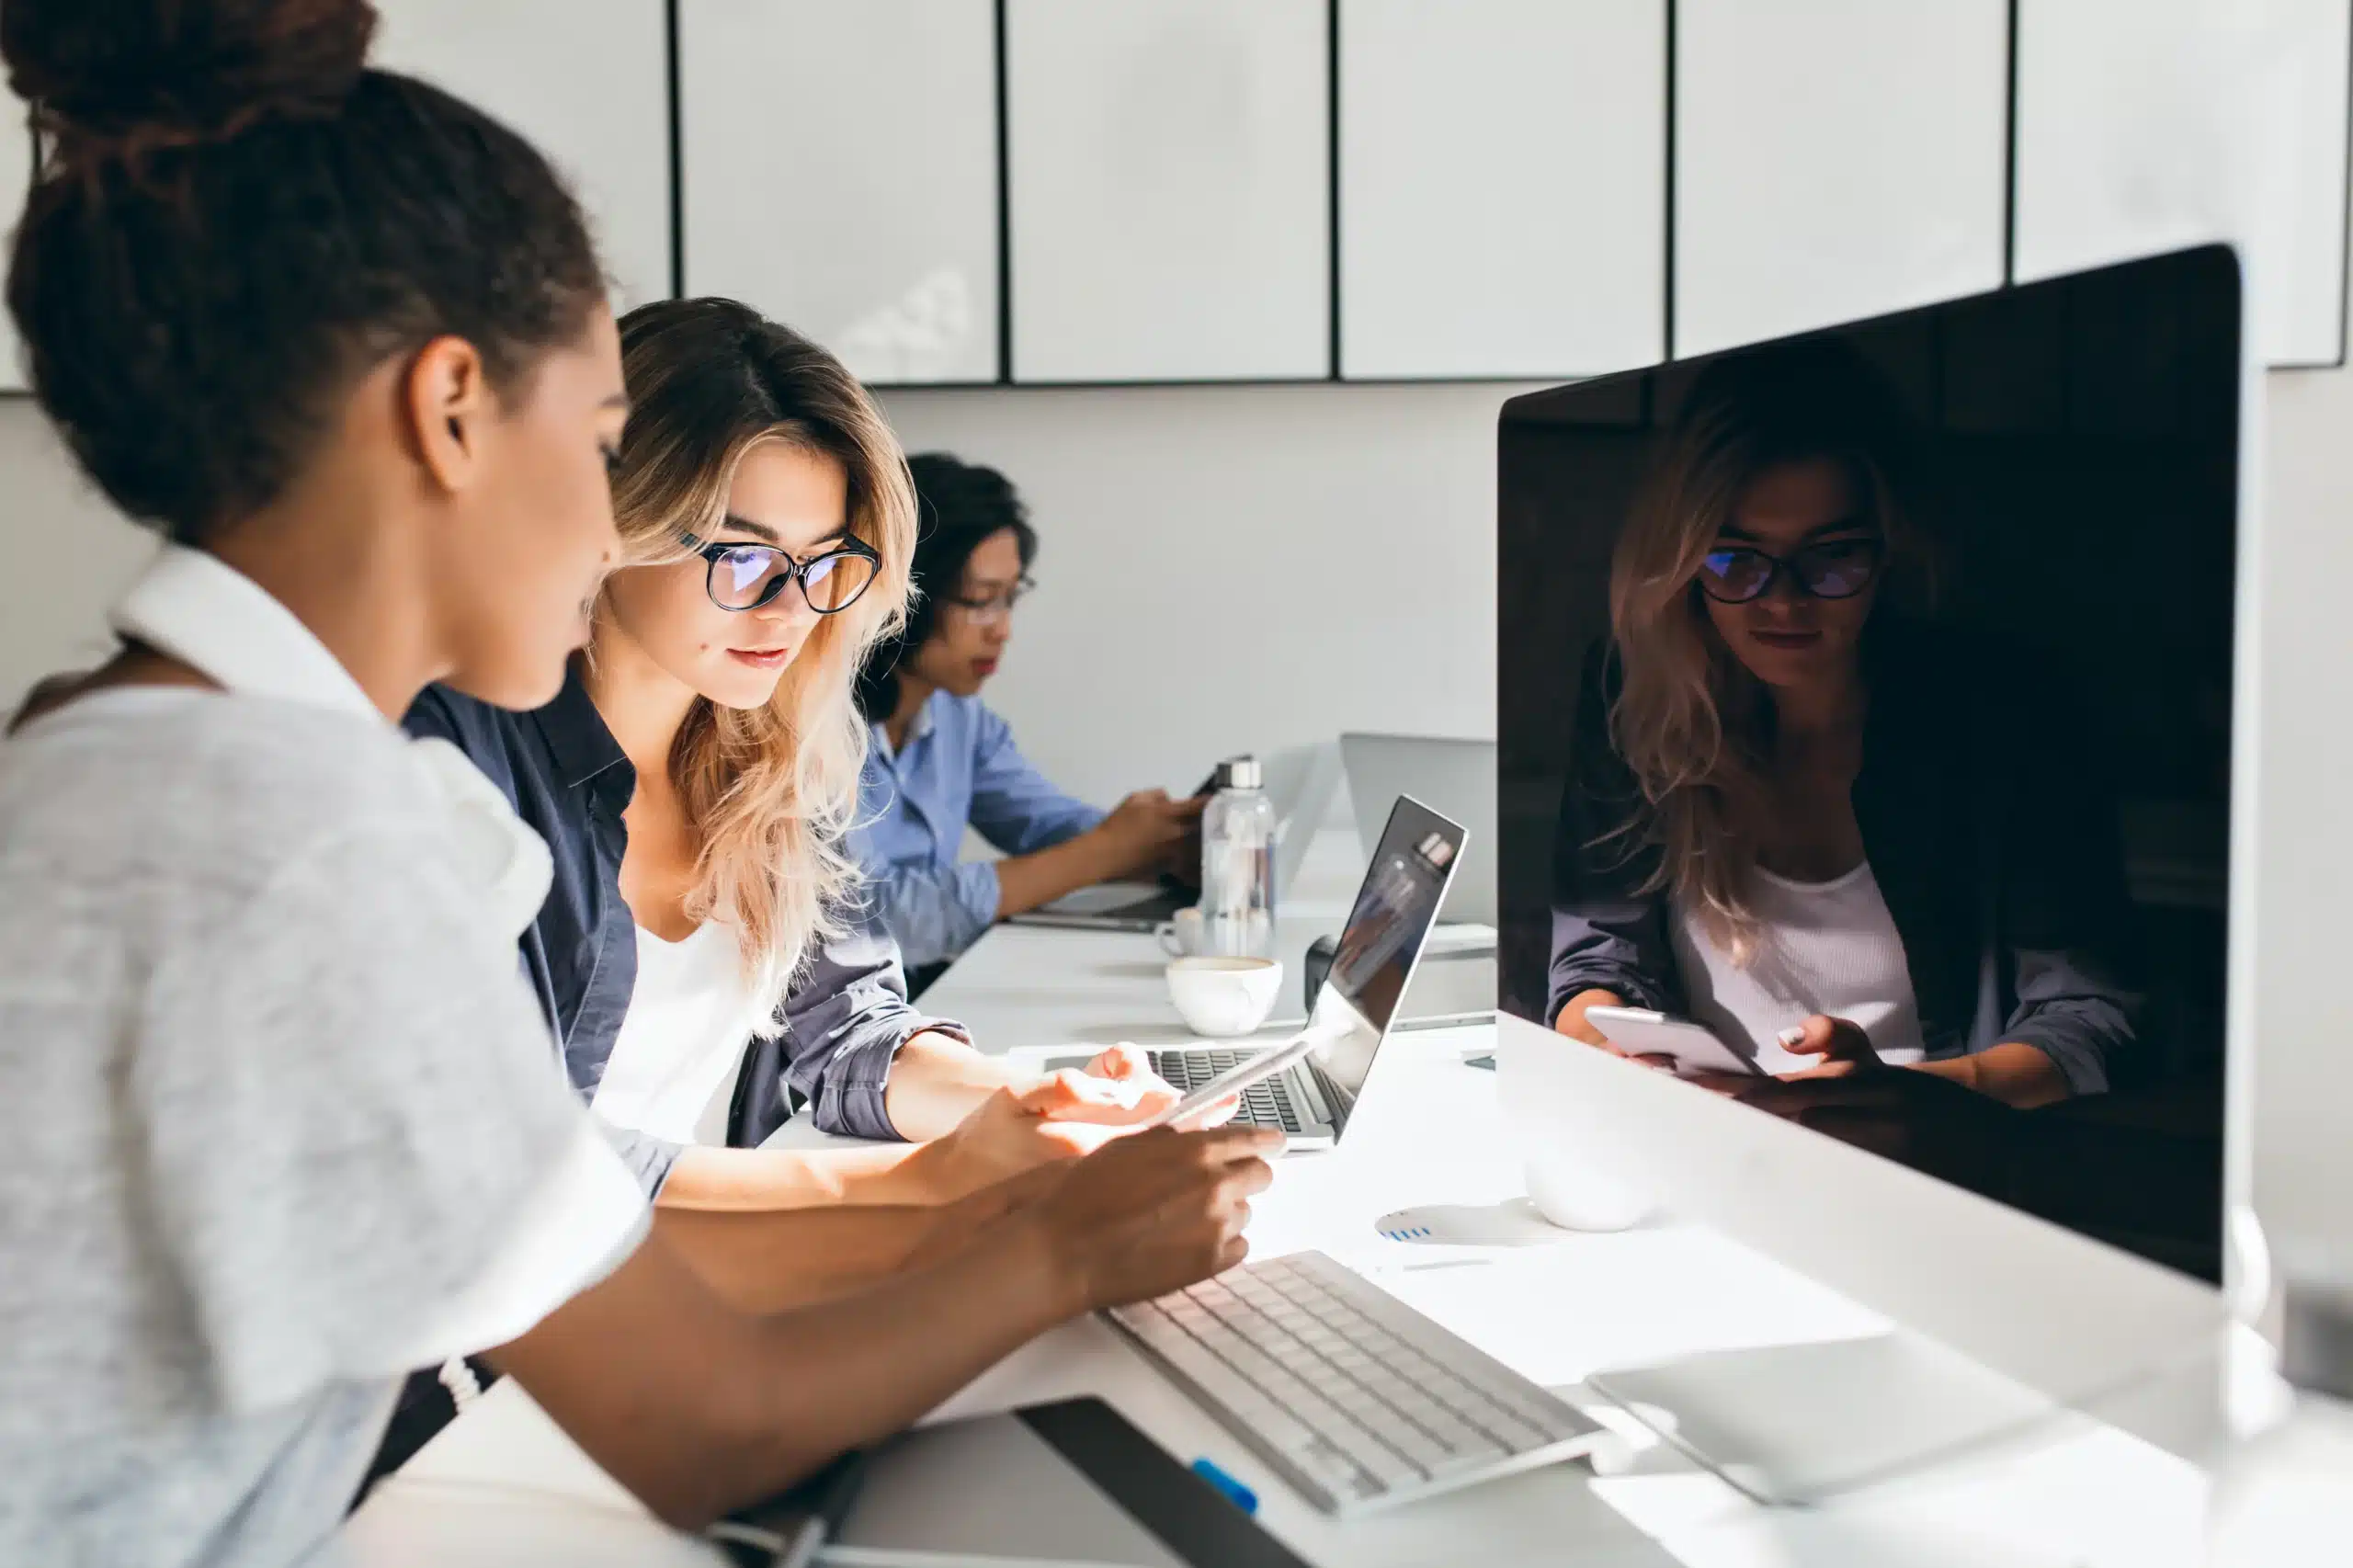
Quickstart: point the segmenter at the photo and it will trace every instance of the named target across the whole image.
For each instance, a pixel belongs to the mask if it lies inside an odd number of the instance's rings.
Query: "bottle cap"
[[[1222,761],[1217,767],[1217,787],[1222,790],[1227,789],[1253,790],[1262,788],[1262,771],[1260,764],[1255,756],[1243,755]]]

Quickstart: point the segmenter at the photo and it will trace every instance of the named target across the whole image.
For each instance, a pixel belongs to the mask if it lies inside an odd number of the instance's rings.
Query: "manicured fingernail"
[[[1780,1031],[1777,1037],[1778,1042],[1784,1046],[1793,1046],[1802,1042],[1804,1038],[1805,1031],[1802,1026],[1793,1026]]]

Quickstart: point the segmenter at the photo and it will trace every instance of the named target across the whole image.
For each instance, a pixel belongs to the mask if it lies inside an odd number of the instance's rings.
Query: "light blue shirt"
[[[959,861],[968,825],[1005,855],[1019,856],[1051,847],[1095,827],[1106,813],[1063,793],[1022,757],[1007,724],[979,699],[935,692],[917,714],[904,749],[893,752],[882,723],[875,722],[861,784],[860,824],[849,841],[870,881],[869,897],[911,968],[951,960],[972,945],[995,920],[1000,894],[996,867],[989,861]]]

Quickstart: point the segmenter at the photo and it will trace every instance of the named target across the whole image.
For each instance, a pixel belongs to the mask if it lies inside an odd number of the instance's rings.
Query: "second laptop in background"
[[[1352,801],[1358,802],[1357,827],[1366,853],[1371,855],[1380,838],[1380,815],[1363,807],[1410,795],[1464,825],[1468,846],[1441,913],[1444,923],[1488,927],[1484,942],[1491,948],[1498,910],[1496,865],[1497,777],[1496,746],[1493,741],[1349,733],[1340,737],[1339,746]]]

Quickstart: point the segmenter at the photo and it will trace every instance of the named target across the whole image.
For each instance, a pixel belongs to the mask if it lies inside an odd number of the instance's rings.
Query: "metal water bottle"
[[[1256,758],[1244,755],[1219,764],[1215,794],[1203,812],[1201,830],[1202,857],[1200,903],[1205,951],[1214,955],[1275,958],[1274,856],[1278,825],[1273,803],[1263,791],[1261,767]]]

